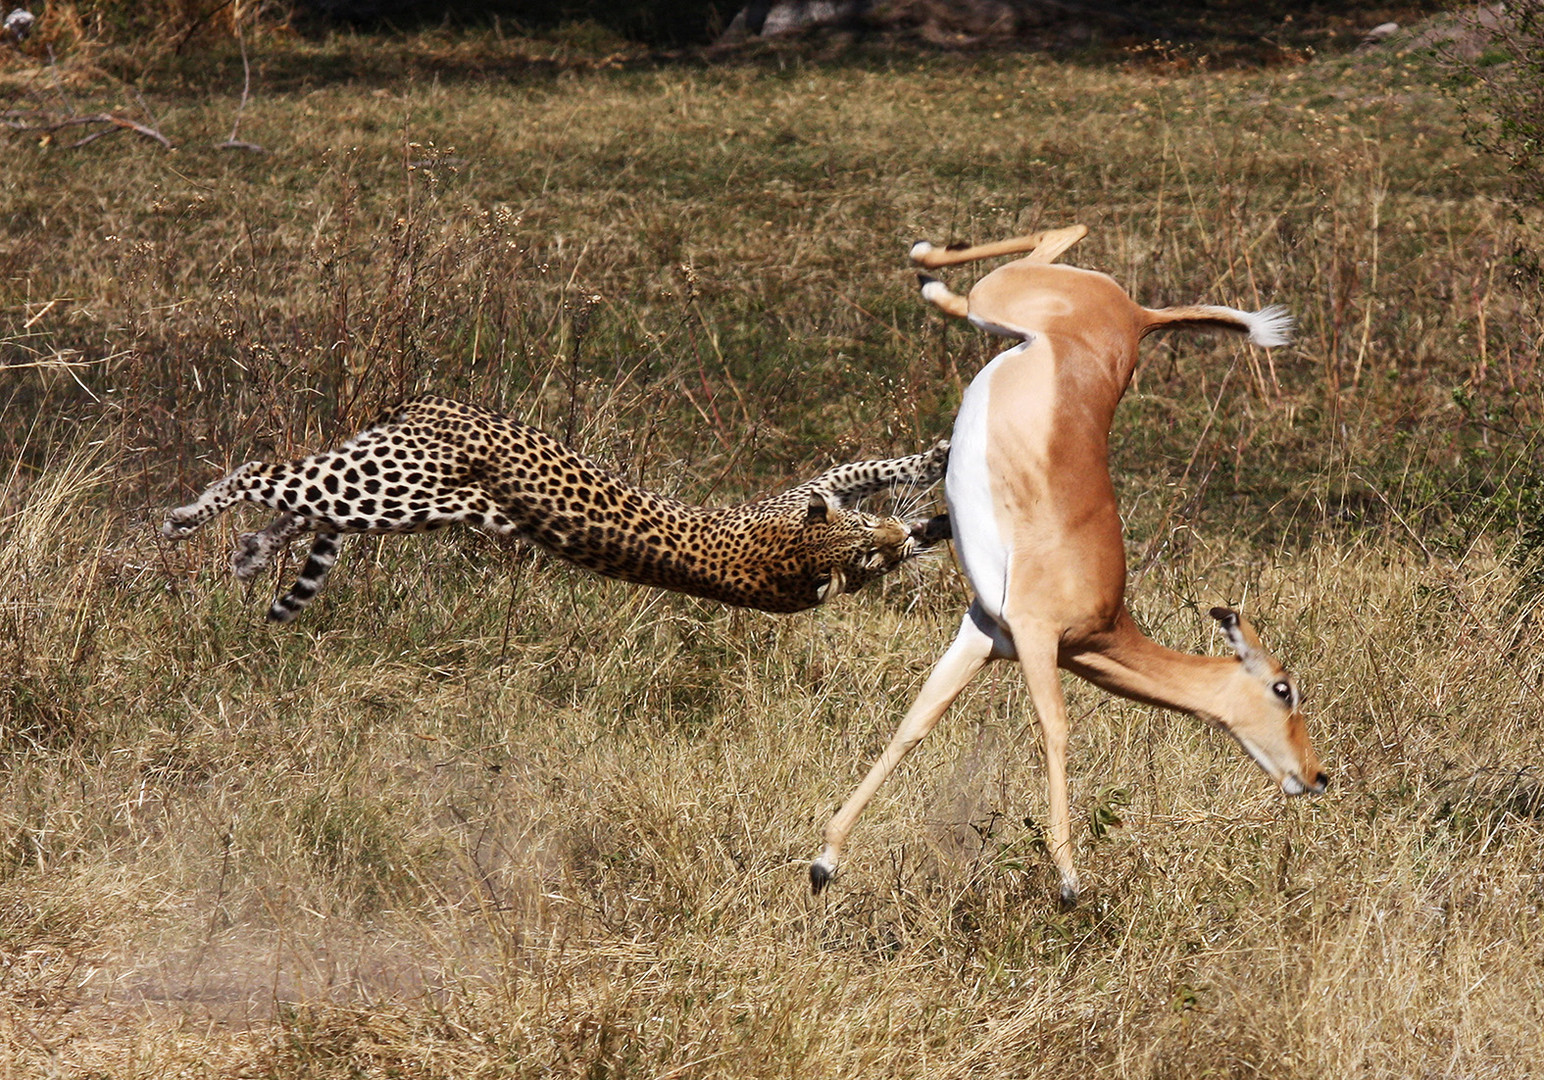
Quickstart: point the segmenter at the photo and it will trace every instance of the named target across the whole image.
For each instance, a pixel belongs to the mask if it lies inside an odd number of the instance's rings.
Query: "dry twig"
[[[63,116],[45,111],[27,110],[11,110],[0,115],[0,124],[18,132],[41,132],[52,134],[67,128],[91,125],[102,125],[99,129],[68,145],[70,149],[82,147],[104,136],[123,130],[128,130],[159,143],[168,149],[175,149],[174,144],[156,129],[111,113],[99,113],[87,115]]]
[[[254,143],[238,139],[238,131],[242,115],[249,99],[250,89],[250,65],[243,35],[237,34],[243,63],[244,75],[243,93],[234,117],[230,135],[225,141],[215,144],[215,149],[230,150],[243,150],[260,153],[267,153],[266,148]]]

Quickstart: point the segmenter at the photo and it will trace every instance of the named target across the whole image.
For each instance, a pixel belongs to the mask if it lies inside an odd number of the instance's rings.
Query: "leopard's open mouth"
[[[910,538],[917,546],[917,550],[925,550],[940,542],[952,539],[952,524],[948,513],[942,513],[927,519],[919,519],[910,523]]]

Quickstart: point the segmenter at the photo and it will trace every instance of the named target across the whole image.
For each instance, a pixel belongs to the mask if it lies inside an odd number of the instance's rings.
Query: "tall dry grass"
[[[217,153],[235,102],[171,81],[144,90],[179,152],[105,141],[86,153],[11,144],[0,290],[0,1061],[11,1076],[867,1076],[1528,1075],[1543,1017],[1536,586],[1518,549],[1537,425],[1537,307],[1507,279],[1514,224],[1411,58],[1181,78],[994,57],[603,72],[539,70],[508,80],[337,80],[345,46],[267,54],[242,132],[274,155]],[[653,484],[708,500],[763,491],[846,455],[917,448],[938,435],[991,344],[926,316],[901,261],[911,239],[983,239],[1078,219],[1094,229],[1071,261],[1109,270],[1146,303],[1286,301],[1303,320],[1298,345],[1268,355],[1197,337],[1153,345],[1118,422],[1116,459],[1139,621],[1170,646],[1217,651],[1204,607],[1241,602],[1300,678],[1335,787],[1325,799],[1283,802],[1233,747],[1191,722],[1071,685],[1073,790],[1088,903],[1060,914],[1036,823],[1044,814],[1040,752],[1022,686],[1008,669],[984,676],[869,809],[834,889],[816,902],[804,882],[821,823],[882,745],[957,621],[965,590],[947,556],[817,612],[776,619],[602,581],[473,533],[359,542],[301,623],[275,631],[260,616],[283,571],[248,590],[225,573],[231,525],[168,549],[154,535],[160,513],[237,461],[310,448],[350,432],[390,397],[431,388],[506,406]]]

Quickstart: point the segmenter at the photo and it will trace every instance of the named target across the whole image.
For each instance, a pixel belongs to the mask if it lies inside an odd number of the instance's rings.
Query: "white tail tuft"
[[[1271,305],[1257,312],[1239,312],[1240,316],[1248,326],[1249,340],[1254,344],[1264,347],[1276,347],[1288,344],[1291,340],[1295,320],[1286,307],[1279,305]]]
[[[1140,330],[1141,336],[1159,329],[1213,329],[1247,334],[1251,343],[1264,347],[1283,346],[1290,341],[1294,320],[1286,308],[1280,305],[1269,306],[1257,312],[1249,312],[1222,305],[1190,305],[1146,311],[1147,320]]]

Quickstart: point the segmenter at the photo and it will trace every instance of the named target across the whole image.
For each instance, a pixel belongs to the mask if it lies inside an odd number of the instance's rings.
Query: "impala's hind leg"
[[[222,479],[211,485],[193,503],[171,510],[162,528],[162,535],[169,539],[182,539],[238,502],[246,500],[262,502],[266,500],[262,489],[268,488],[271,495],[272,484],[265,474],[267,467],[262,461],[251,461],[244,464]]]
[[[1005,255],[1028,253],[1022,261],[1048,265],[1088,234],[1087,227],[1080,224],[1009,239],[970,247],[940,249],[925,241],[914,244],[909,253],[912,261],[925,268],[934,269]]]
[[[942,282],[926,274],[919,274],[918,279],[922,298],[937,307],[947,315],[957,318],[967,318],[969,313],[968,299],[955,293]]]
[[[1023,254],[1023,258],[1007,265],[1052,263],[1087,234],[1087,226],[1075,225],[991,243],[963,248],[937,248],[925,241],[915,243],[909,254],[914,263],[925,268],[934,269],[1010,254]],[[958,318],[971,318],[968,299],[952,291],[943,283],[927,274],[918,274],[922,297],[948,315]],[[972,318],[983,330],[1021,339],[1025,334],[1013,328],[1006,328]]]

